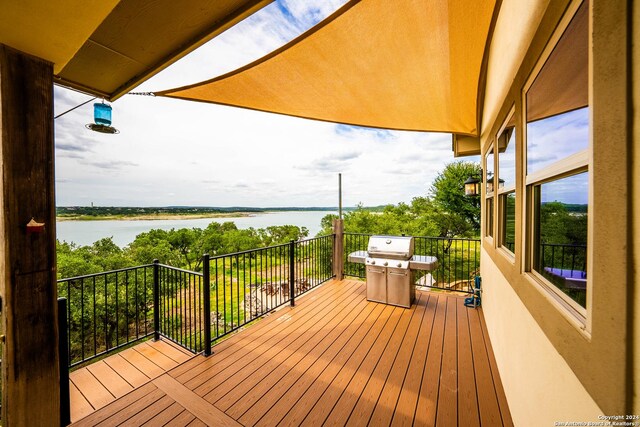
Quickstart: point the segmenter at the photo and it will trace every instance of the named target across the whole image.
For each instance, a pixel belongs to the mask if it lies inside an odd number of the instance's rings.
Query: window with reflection
[[[494,156],[494,148],[492,144],[487,151],[484,158],[484,164],[486,188],[485,193],[485,211],[486,215],[485,228],[485,236],[493,238],[494,210]]]
[[[497,138],[498,156],[498,190],[499,216],[499,246],[505,248],[512,253],[515,253],[515,207],[516,197],[515,193],[516,161],[515,115],[513,109]]]
[[[515,207],[516,199],[515,190],[501,194],[499,197],[501,208],[501,240],[500,245],[515,254]]]
[[[486,226],[485,235],[488,237],[493,237],[493,228],[494,208],[493,210],[494,204],[494,198],[487,198],[486,201],[486,223],[485,221]]]
[[[532,225],[528,243],[531,268],[545,283],[553,285],[549,288],[580,312],[585,313],[587,290],[587,221],[589,209],[589,141],[588,30],[588,3],[583,1],[526,91],[526,183],[531,202],[528,218]],[[505,223],[505,240],[507,235]]]
[[[491,146],[485,156],[486,183],[486,192],[488,197],[494,190],[494,159],[493,146]]]
[[[536,241],[533,268],[581,306],[586,307],[586,268],[588,201],[588,173],[586,172],[534,186],[534,198],[537,211],[535,226]]]

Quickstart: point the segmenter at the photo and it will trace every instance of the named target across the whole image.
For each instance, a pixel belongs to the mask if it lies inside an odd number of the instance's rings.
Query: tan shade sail
[[[471,135],[478,133],[478,99],[484,53],[495,7],[495,1],[459,0],[364,0],[350,2],[325,21],[277,51],[241,69],[195,85],[160,92],[156,95],[208,102],[340,123],[394,129],[449,132]]]

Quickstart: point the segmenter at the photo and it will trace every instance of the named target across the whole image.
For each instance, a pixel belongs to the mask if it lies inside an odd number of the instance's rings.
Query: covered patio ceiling
[[[20,0],[0,2],[0,43],[34,56],[50,61],[54,67],[54,82],[114,101],[136,86],[214,37],[274,0],[161,0],[147,1],[125,0]]]
[[[495,0],[407,0],[401,1],[375,0],[355,0],[349,2],[326,20],[278,50],[240,69],[200,83],[155,93],[164,96],[234,106],[344,124],[403,130],[445,132],[473,136],[478,136],[488,44],[498,8]]]

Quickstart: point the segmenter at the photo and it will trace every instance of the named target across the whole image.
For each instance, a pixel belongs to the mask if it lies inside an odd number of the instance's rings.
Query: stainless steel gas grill
[[[348,261],[358,263],[364,263],[366,267],[367,300],[405,307],[409,308],[415,297],[415,270],[434,270],[437,266],[437,258],[429,256],[414,256],[414,237],[396,236],[370,236],[367,251],[359,251],[349,254]]]

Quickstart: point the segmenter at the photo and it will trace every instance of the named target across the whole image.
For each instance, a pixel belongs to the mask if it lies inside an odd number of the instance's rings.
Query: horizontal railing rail
[[[431,272],[417,271],[415,278],[417,284],[425,287],[463,292],[468,293],[473,293],[473,277],[479,273],[480,253],[480,240],[467,238],[450,238],[419,236],[414,236],[415,255],[435,256],[438,260],[438,267]],[[357,251],[366,251],[370,234],[356,233],[345,233],[345,266],[344,271],[345,275],[362,278],[366,276],[365,265],[349,262],[348,257],[349,253]]]

